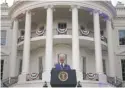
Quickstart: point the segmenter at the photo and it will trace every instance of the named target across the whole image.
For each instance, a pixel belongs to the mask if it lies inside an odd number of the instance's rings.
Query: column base
[[[26,74],[20,74],[18,77],[18,83],[25,83],[26,81]]]
[[[98,74],[100,84],[101,83],[107,83],[107,78],[105,74]]]
[[[82,72],[77,70],[76,69],[76,73],[77,83],[79,81],[83,81],[83,77],[82,79],[83,75]]]
[[[51,76],[51,71],[47,71],[43,72],[42,76],[42,80],[48,82],[50,82]]]

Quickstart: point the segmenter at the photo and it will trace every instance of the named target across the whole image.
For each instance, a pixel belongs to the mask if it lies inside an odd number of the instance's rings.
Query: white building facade
[[[111,2],[97,1],[83,1],[79,0],[75,1],[70,0],[68,1],[61,0],[57,1],[50,0],[44,1],[18,1],[14,2],[14,4],[10,9],[10,15],[12,19],[13,25],[12,32],[13,30],[12,41],[12,48],[10,62],[9,69],[11,69],[9,73],[10,80],[18,76],[18,82],[11,86],[43,86],[45,81],[47,82],[48,86],[50,86],[50,74],[51,70],[54,66],[54,64],[58,63],[58,58],[61,53],[65,55],[66,63],[70,65],[72,69],[75,69],[77,74],[77,81],[80,81],[82,86],[88,86],[92,87],[93,86],[97,87],[102,86],[124,86],[120,82],[124,80],[124,76],[125,52],[125,20],[124,22],[125,14],[125,7],[122,3],[118,3],[117,7],[112,6]]]
[[[125,8],[124,4],[123,4],[119,2],[118,2],[116,6],[116,8],[117,16],[115,18],[113,24],[114,22],[114,36],[113,34],[115,44],[114,45],[115,58],[116,62],[116,67],[115,65],[116,69],[116,73],[117,77],[121,78],[123,81],[123,86],[125,86],[125,82],[124,84],[125,78],[124,76],[125,72],[124,74],[125,64],[125,36],[124,38],[125,34]]]
[[[8,69],[9,65],[9,61],[11,52],[11,32],[12,34],[11,25],[10,18],[8,14],[9,7],[7,3],[4,3],[0,5],[1,7],[1,21],[0,28],[1,26],[0,35],[1,33],[0,40],[1,38],[0,42],[1,46],[0,44],[1,52],[0,51],[1,58],[0,62],[1,64],[1,80],[4,79],[4,80],[8,78],[9,76],[9,67]]]

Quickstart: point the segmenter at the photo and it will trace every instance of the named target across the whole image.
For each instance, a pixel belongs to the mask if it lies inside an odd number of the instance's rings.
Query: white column
[[[29,73],[29,66],[30,62],[29,64],[30,58],[30,43],[31,29],[31,12],[30,11],[26,11],[26,15],[25,24],[25,31],[24,42],[23,55],[23,59],[22,70],[22,74],[25,74]]]
[[[45,70],[42,76],[44,81],[50,82],[50,76],[51,78],[50,72],[53,66],[52,67],[53,57],[53,6],[48,6],[47,9],[46,25],[46,39],[45,54]]]
[[[73,69],[77,70],[81,70],[80,69],[79,63],[80,65],[79,59],[80,61],[79,54],[80,56],[79,51],[79,30],[78,23],[79,25],[78,20],[78,10],[77,6],[72,6],[72,65]]]
[[[47,9],[47,13],[46,26],[46,43],[45,56],[46,60],[45,58],[45,70],[51,70],[52,69],[52,65],[53,53],[53,11],[51,6],[50,5]]]
[[[102,56],[101,42],[100,31],[100,23],[99,16],[99,12],[95,11],[94,13],[93,11],[93,17],[94,23],[93,21],[94,25],[94,33],[95,47],[95,53],[96,67],[96,73],[101,74],[103,74],[103,69]]]
[[[18,20],[16,19],[14,19],[13,27],[12,40],[12,46],[11,50],[12,48],[11,55],[10,63],[10,67],[9,71],[10,77],[15,77],[16,75],[16,66],[17,52],[17,38],[18,24]]]
[[[113,33],[111,24],[111,20],[108,19],[106,22],[107,35],[108,39],[107,37],[108,43],[108,52],[109,66],[109,76],[114,77],[115,77],[115,60],[113,47],[114,43],[113,45]]]
[[[30,43],[31,29],[31,12],[30,11],[26,11],[25,22],[25,32],[24,41],[23,54],[23,59],[22,63],[23,61],[22,66],[22,72],[20,76],[19,77],[18,82],[25,82],[26,80],[26,76],[29,72],[30,56]]]

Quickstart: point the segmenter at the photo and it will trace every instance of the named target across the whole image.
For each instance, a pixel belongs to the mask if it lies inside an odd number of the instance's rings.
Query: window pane
[[[0,43],[1,45],[5,45],[6,43],[6,30],[1,30],[1,39]]]
[[[1,38],[6,38],[6,30],[1,30]]]
[[[119,30],[119,44],[121,45],[125,45],[125,30]]]
[[[122,72],[122,77],[125,82],[125,60],[121,60]]]
[[[123,80],[125,80],[125,77],[123,77]]]
[[[6,39],[5,38],[1,38],[0,44],[3,45],[7,44],[6,43]]]
[[[64,29],[68,26],[67,25],[66,23],[58,23],[58,28]]]

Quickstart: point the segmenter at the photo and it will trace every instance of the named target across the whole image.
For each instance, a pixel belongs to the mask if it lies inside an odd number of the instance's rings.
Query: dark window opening
[[[3,69],[4,65],[4,60],[1,60],[1,80],[3,77],[3,71],[4,67]]]
[[[58,23],[58,28],[61,29],[66,29],[67,28],[67,24],[65,23]]]
[[[122,70],[122,76],[124,82],[125,80],[125,60],[121,60]]]
[[[105,75],[106,73],[106,62],[107,61],[103,60],[103,71]]]
[[[119,45],[125,45],[125,30],[119,30]]]

